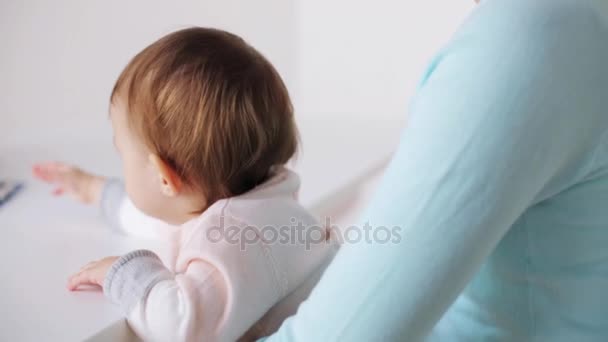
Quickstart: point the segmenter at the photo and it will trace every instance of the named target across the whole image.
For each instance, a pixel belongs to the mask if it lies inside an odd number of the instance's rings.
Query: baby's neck
[[[183,195],[176,198],[175,199],[174,205],[171,211],[171,220],[170,224],[179,226],[195,218],[200,216],[203,210],[206,206],[206,202],[202,196],[193,195]]]

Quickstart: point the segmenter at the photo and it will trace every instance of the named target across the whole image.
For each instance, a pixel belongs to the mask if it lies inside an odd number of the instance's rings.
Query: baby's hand
[[[82,285],[92,285],[98,287],[103,287],[103,283],[107,273],[111,266],[119,257],[115,256],[111,256],[95,261],[91,262],[83,267],[80,271],[69,278],[67,288],[71,291],[77,290],[78,287]]]
[[[100,199],[102,189],[105,182],[105,178],[93,175],[82,170],[80,168],[59,162],[45,162],[34,165],[33,170],[33,174],[39,179],[57,186],[53,194],[57,196],[67,193],[72,195],[82,202],[86,204],[98,203]]]

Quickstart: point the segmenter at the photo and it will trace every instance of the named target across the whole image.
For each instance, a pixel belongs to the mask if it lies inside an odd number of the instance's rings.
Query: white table
[[[0,244],[0,269],[2,273],[0,284],[0,341],[76,341],[86,339],[121,318],[117,308],[105,300],[101,292],[79,291],[70,293],[66,288],[67,278],[87,262],[108,255],[119,255],[139,247],[150,246],[151,243],[110,233],[93,208],[86,208],[66,200],[55,200],[50,197],[48,188],[36,183],[28,183],[27,187],[12,201],[0,209],[0,228],[3,232]]]
[[[3,233],[0,240],[0,270],[2,277],[0,284],[0,341],[78,341],[97,335],[103,340],[114,340],[128,335],[120,312],[98,292],[70,292],[65,289],[67,277],[89,261],[108,255],[119,255],[137,248],[158,248],[158,242],[123,236],[112,232],[102,221],[96,208],[88,208],[63,198],[53,198],[50,194],[51,188],[32,179],[30,175],[31,164],[41,160],[66,160],[103,174],[116,175],[119,171],[118,159],[109,147],[96,142],[77,141],[61,142],[53,141],[41,145],[21,146],[0,145],[0,177],[11,177],[26,180],[26,186],[22,192],[0,209],[0,229]],[[359,177],[385,161],[395,147],[401,125],[390,121],[371,123],[367,120],[353,120],[347,123],[309,120],[299,123],[304,144],[303,150],[295,166],[303,181],[301,200],[306,206],[320,210],[327,205],[326,199],[346,188],[355,188]]]

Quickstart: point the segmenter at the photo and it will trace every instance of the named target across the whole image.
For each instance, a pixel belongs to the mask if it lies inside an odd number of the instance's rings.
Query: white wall
[[[408,1],[384,0],[195,0],[173,1],[149,0],[0,0],[0,178],[13,156],[34,149],[31,145],[41,145],[36,153],[27,152],[32,160],[45,159],[67,160],[101,173],[118,174],[118,161],[112,147],[110,126],[107,118],[108,96],[118,74],[133,55],[164,34],[191,25],[219,27],[241,35],[266,55],[284,77],[294,100],[304,148],[297,166],[305,182],[303,197],[311,198],[321,190],[342,185],[387,157],[395,146],[414,87],[427,62],[473,6],[473,0],[430,0]],[[100,168],[95,159],[110,160]],[[94,150],[104,158],[86,155]]]
[[[374,120],[403,120],[407,111],[407,103],[428,61],[457,27],[474,6],[473,0],[428,0],[406,1],[384,0],[333,0],[329,1],[303,0],[298,2],[300,54],[299,70],[301,87],[298,102],[300,112],[328,117],[336,116]]]
[[[33,141],[95,139],[109,140],[111,136],[107,115],[109,93],[118,74],[132,56],[154,40],[171,31],[192,25],[216,27],[229,30],[242,36],[264,53],[277,67],[290,87],[297,87],[295,58],[298,42],[294,39],[297,20],[293,1],[273,0],[242,1],[236,0],[173,1],[149,0],[111,0],[95,1],[65,0],[1,0],[0,5],[0,40],[2,44],[0,55],[0,145],[19,145]]]

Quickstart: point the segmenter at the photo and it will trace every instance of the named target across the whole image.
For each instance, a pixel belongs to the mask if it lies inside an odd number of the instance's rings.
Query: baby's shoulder
[[[240,198],[236,197],[221,200],[215,203],[209,208],[196,220],[183,229],[181,242],[182,248],[211,251],[217,252],[222,250],[222,254],[234,249],[240,253],[247,248],[254,249],[268,245],[269,237],[281,237],[297,229],[301,231],[308,229],[323,229],[315,216],[297,202],[295,198],[282,197],[260,198]]]

